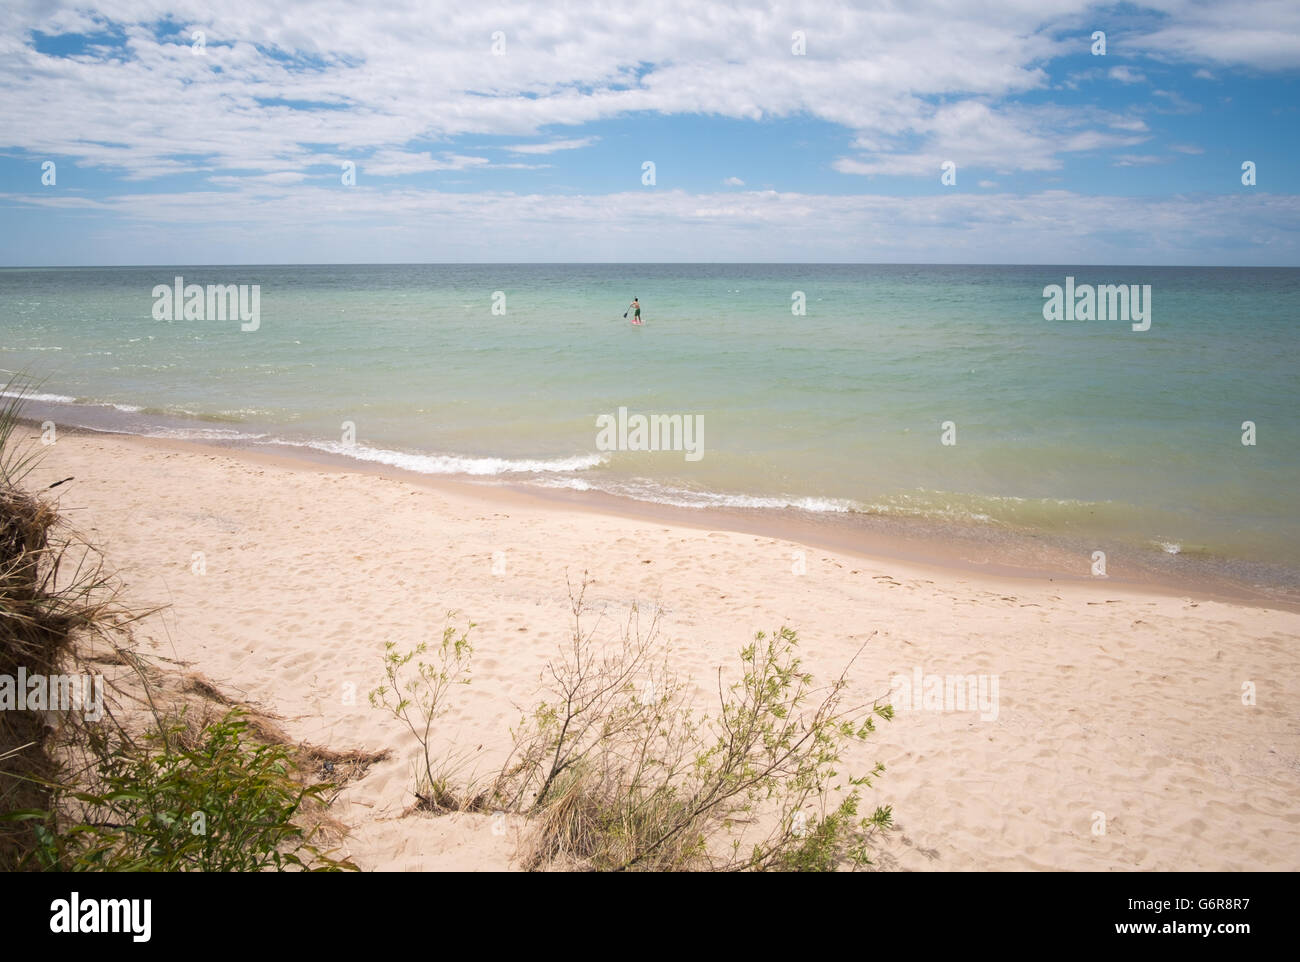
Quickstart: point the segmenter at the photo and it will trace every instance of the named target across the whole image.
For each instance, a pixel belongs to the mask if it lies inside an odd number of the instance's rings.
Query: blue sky
[[[1172,0],[1134,6],[1043,0],[1005,3],[608,4],[384,4],[381,10],[340,2],[266,3],[105,2],[93,6],[17,0],[0,26],[0,265],[421,261],[790,261],[1300,264],[1299,123],[1300,3],[1257,0],[1229,5]],[[1242,184],[1242,162],[1256,164],[1256,185]],[[941,183],[941,165],[956,164],[956,184]],[[356,164],[356,185],[342,184],[343,163]],[[55,163],[55,184],[41,183],[46,161]],[[643,184],[644,162],[655,163],[655,184]],[[1105,55],[1092,53],[1098,30],[1106,33]]]

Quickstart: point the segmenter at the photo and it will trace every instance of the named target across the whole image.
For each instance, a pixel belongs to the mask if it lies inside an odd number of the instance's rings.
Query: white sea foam
[[[558,473],[578,471],[595,467],[605,462],[606,458],[598,454],[582,455],[552,459],[515,459],[422,454],[370,447],[358,444],[346,444],[340,441],[319,441],[297,442],[274,441],[266,443],[278,443],[310,448],[359,460],[383,464],[424,474],[460,474],[476,476],[489,476],[516,473]]]
[[[0,396],[51,403],[76,403],[76,398],[62,395],[15,391],[0,391]]]
[[[565,477],[547,477],[531,482],[537,486],[582,491],[601,490],[598,486],[594,486],[589,482],[581,478]]]
[[[717,507],[731,507],[785,510],[792,509],[821,513],[847,513],[857,509],[855,503],[847,500],[815,497],[775,497],[713,492],[688,491],[666,488],[658,495],[648,492],[642,495],[644,499],[671,505],[700,508]]]
[[[32,392],[12,391],[0,391],[0,396],[24,400],[48,403],[71,404],[100,407],[110,407],[123,412],[129,413],[140,412],[142,407],[103,401],[85,400],[63,395]]]
[[[672,506],[701,509],[717,507],[751,508],[784,510],[793,509],[815,512],[845,513],[858,510],[858,505],[852,501],[832,498],[763,496],[672,488],[648,480],[593,482],[577,478],[549,477],[532,480],[528,483],[543,487],[583,491],[596,490],[633,499]]]
[[[153,438],[183,440],[260,441],[271,437],[263,433],[251,433],[225,428],[158,428],[145,431],[144,436]]]

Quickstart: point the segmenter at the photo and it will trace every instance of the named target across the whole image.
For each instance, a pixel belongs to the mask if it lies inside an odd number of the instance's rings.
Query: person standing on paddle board
[[[634,315],[631,323],[635,325],[642,325],[641,314],[641,308],[638,300],[635,296],[629,307],[629,311],[633,312]],[[627,312],[625,312],[624,317],[627,317]]]

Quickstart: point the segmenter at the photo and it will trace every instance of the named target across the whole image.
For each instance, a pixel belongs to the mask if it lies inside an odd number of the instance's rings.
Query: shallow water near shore
[[[1300,523],[1293,503],[1300,466],[1296,365],[1300,269],[811,265],[371,265],[367,266],[191,267],[0,270],[0,368],[39,378],[32,412],[61,424],[253,446],[286,445],[420,473],[607,494],[667,505],[820,516],[829,524],[875,523],[990,540],[1040,538],[1076,551],[1094,549],[1162,568],[1215,571],[1247,583],[1294,588],[1300,568]],[[1151,328],[1140,332],[1121,320],[1047,321],[1042,290],[1069,277],[1079,284],[1151,284]],[[186,283],[260,285],[258,330],[241,332],[239,320],[154,320],[154,289],[180,275]],[[678,451],[600,450],[596,418],[619,410],[700,418],[703,444],[698,461]],[[636,329],[621,317],[633,295],[640,297],[647,325]],[[1241,444],[1246,421],[1255,424],[1256,444]]]

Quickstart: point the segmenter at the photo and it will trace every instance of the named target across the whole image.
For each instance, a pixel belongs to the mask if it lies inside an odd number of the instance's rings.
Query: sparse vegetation
[[[45,812],[32,824],[38,840],[36,855],[43,868],[78,871],[258,871],[268,869],[355,868],[321,854],[310,842],[310,833],[294,821],[308,801],[319,801],[330,786],[325,783],[306,784],[295,776],[295,762],[288,748],[254,742],[238,709],[196,730],[178,723],[166,735],[150,734],[142,744],[125,748],[121,743],[94,746],[99,784],[95,790],[64,790],[60,801],[78,808],[76,816],[57,820]]]
[[[573,598],[574,625],[569,648],[550,667],[553,698],[540,704],[516,734],[520,760],[508,769],[509,803],[524,806],[536,826],[524,864],[531,868],[555,866],[613,870],[821,870],[869,863],[867,839],[890,824],[890,813],[882,808],[866,819],[857,817],[861,789],[884,770],[879,764],[866,776],[841,778],[838,769],[846,746],[871,735],[875,718],[892,718],[889,706],[845,706],[845,675],[820,689],[800,664],[797,634],[789,628],[759,635],[741,651],[742,676],[726,688],[719,669],[717,714],[699,717],[691,708],[686,687],[669,672],[656,614],[644,632],[634,608],[613,650],[599,648],[595,632],[583,628],[585,583]]]
[[[477,808],[490,807],[525,815],[528,828],[522,863],[529,869],[625,870],[824,871],[870,864],[870,839],[893,824],[889,807],[860,816],[861,793],[883,769],[882,765],[857,778],[840,773],[846,747],[871,735],[877,719],[891,719],[892,707],[878,704],[846,705],[845,675],[820,688],[800,664],[797,633],[787,628],[758,636],[741,653],[742,675],[727,687],[719,670],[717,714],[701,716],[692,708],[689,687],[671,673],[656,611],[645,625],[634,606],[613,645],[598,643],[599,622],[587,629],[586,582],[571,595],[573,627],[568,645],[547,667],[549,696],[524,717],[513,733],[513,750],[488,792],[473,792]],[[446,710],[445,697],[451,680],[468,678],[468,647],[445,633],[437,665],[418,664],[417,679],[403,689],[414,699],[423,691],[434,699],[417,711],[418,724],[399,714],[420,740],[426,763],[422,784],[438,784],[450,808],[465,808],[447,781],[447,769],[429,766],[432,719]],[[388,647],[389,684],[399,687],[396,672],[424,649],[400,658]]]
[[[243,870],[299,868],[356,868],[321,853],[310,843],[320,826],[303,828],[305,808],[321,805],[329,784],[313,781],[297,764],[298,751],[256,738],[264,732],[235,710],[216,718],[195,719],[176,704],[161,704],[156,670],[131,649],[130,625],[150,612],[131,611],[123,604],[98,552],[63,527],[54,504],[23,489],[41,451],[21,437],[20,398],[0,405],[0,675],[52,676],[75,671],[96,675],[113,665],[130,688],[108,681],[102,716],[90,721],[83,712],[63,710],[51,728],[43,711],[14,708],[0,712],[0,870]],[[126,702],[135,708],[130,725],[115,710]]]
[[[434,724],[448,712],[447,693],[451,687],[470,684],[469,667],[472,649],[467,636],[475,625],[471,623],[461,630],[449,625],[445,628],[440,642],[433,647],[424,642],[403,654],[393,642],[386,643],[384,659],[386,683],[369,692],[369,704],[386,711],[402,722],[415,737],[421,748],[421,756],[417,766],[415,795],[420,808],[438,812],[464,810],[481,811],[489,801],[488,793],[476,790],[472,777],[465,786],[456,782],[468,763],[467,753],[450,749],[438,754],[434,742]]]

